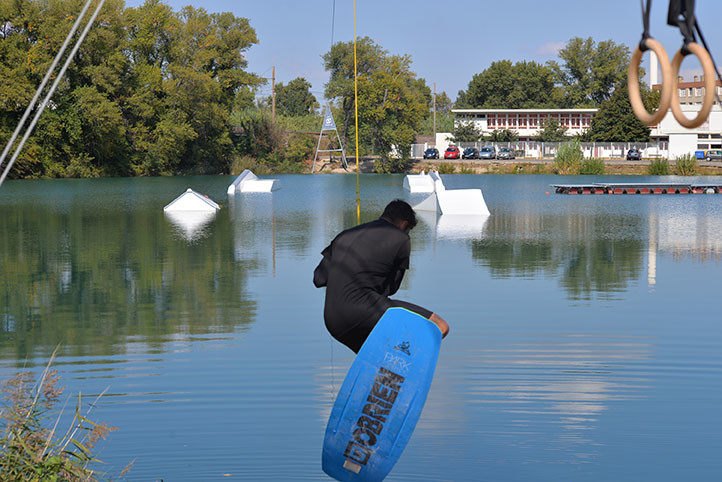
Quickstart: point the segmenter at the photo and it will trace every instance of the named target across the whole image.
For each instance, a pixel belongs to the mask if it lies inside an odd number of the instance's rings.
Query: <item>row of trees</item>
[[[627,72],[630,56],[629,48],[609,40],[597,43],[591,38],[572,38],[559,53],[559,61],[551,61],[544,65],[534,62],[521,61],[514,64],[508,60],[494,62],[486,69],[472,78],[467,89],[459,92],[455,107],[460,108],[599,108],[590,129],[580,135],[583,141],[616,141],[621,142],[648,141],[650,130],[639,121],[633,113],[628,99]],[[548,141],[563,140],[567,132],[552,120],[539,134],[539,139]],[[648,109],[655,109],[659,102],[659,93],[642,87],[643,99]],[[467,140],[475,135],[466,126],[454,132],[455,136]]]
[[[242,101],[261,80],[246,70],[247,64],[243,53],[259,40],[247,19],[227,13],[208,13],[202,9],[185,7],[177,13],[157,0],[148,0],[138,8],[125,8],[122,0],[108,0],[60,85],[14,169],[14,177],[115,176],[170,174],[184,172],[212,173],[228,171],[234,151],[231,135],[230,114],[238,98]],[[8,88],[0,89],[0,141],[6,142],[79,12],[80,3],[61,0],[1,0],[0,8],[0,74]]]

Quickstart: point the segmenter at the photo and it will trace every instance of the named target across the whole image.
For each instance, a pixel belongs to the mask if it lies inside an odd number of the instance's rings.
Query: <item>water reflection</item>
[[[638,374],[637,367],[649,364],[653,347],[647,340],[621,337],[612,338],[595,335],[564,335],[554,339],[537,336],[537,340],[522,341],[506,338],[480,352],[470,354],[468,362],[474,366],[471,376],[480,380],[470,389],[469,402],[483,404],[483,409],[491,412],[506,433],[500,436],[508,436],[509,429],[518,439],[519,446],[537,449],[542,446],[546,450],[562,450],[561,460],[567,454],[582,462],[588,462],[602,442],[595,439],[594,431],[600,421],[600,415],[618,402],[644,398],[649,379]]]
[[[505,278],[512,276],[528,277],[540,273],[558,277],[559,283],[567,292],[570,297],[586,299],[596,294],[608,294],[625,290],[629,282],[638,279],[643,263],[643,235],[641,218],[631,219],[627,216],[606,214],[598,216],[568,215],[519,216],[500,214],[491,217],[485,232],[485,239],[472,241],[472,257],[491,270],[493,277]]]
[[[167,219],[177,228],[176,233],[183,239],[190,242],[193,242],[207,235],[207,227],[209,223],[215,219],[216,212],[190,211],[181,212],[175,211],[165,211],[164,213]]]
[[[256,304],[247,291],[248,268],[252,261],[235,262],[226,209],[211,218],[197,219],[194,226],[184,225],[180,228],[164,217],[161,204],[169,194],[148,192],[160,202],[149,202],[140,195],[133,206],[116,203],[105,181],[81,181],[83,191],[96,203],[71,202],[61,196],[60,201],[29,189],[18,196],[26,201],[2,210],[0,217],[0,275],[6,282],[0,284],[0,356],[24,360],[38,349],[47,352],[60,343],[74,354],[93,353],[121,353],[126,349],[125,340],[139,336],[150,342],[161,342],[172,334],[228,332],[253,322]],[[169,185],[163,191],[174,192],[175,186]],[[56,204],[66,205],[62,210],[56,209]],[[133,188],[129,181],[124,188]]]

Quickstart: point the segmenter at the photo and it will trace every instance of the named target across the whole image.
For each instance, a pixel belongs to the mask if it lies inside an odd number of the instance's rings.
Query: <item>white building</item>
[[[567,135],[574,135],[582,132],[591,126],[591,120],[599,109],[453,109],[452,111],[455,115],[455,123],[472,122],[476,125],[477,129],[486,133],[490,133],[496,130],[512,130],[518,133],[520,141],[530,140],[540,132],[549,119],[556,119],[561,126],[567,128]]]

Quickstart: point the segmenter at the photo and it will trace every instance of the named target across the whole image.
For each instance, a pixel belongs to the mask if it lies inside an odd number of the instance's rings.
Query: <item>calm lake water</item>
[[[330,408],[354,354],[327,334],[322,319],[324,291],[312,287],[312,273],[322,250],[338,231],[356,224],[354,175],[279,176],[282,188],[272,194],[226,195],[231,176],[135,179],[11,181],[0,187],[0,379],[5,380],[24,367],[39,372],[59,343],[57,366],[68,396],[80,392],[88,399],[108,388],[90,417],[118,427],[97,453],[110,475],[136,460],[127,480],[150,481],[266,480],[271,481],[327,480],[321,469],[321,445]],[[387,481],[641,481],[721,480],[722,476],[722,308],[722,195],[639,196],[567,196],[554,194],[548,184],[580,181],[567,177],[442,175],[447,188],[481,187],[492,215],[485,222],[466,224],[451,216],[424,216],[412,234],[412,266],[397,297],[428,307],[448,320],[452,331],[443,343],[435,377],[422,417],[402,457]],[[217,215],[192,229],[166,217],[161,208],[190,186],[224,206]],[[421,199],[402,190],[403,176],[361,176],[362,221],[374,220],[391,198]],[[616,177],[617,182],[660,180]]]

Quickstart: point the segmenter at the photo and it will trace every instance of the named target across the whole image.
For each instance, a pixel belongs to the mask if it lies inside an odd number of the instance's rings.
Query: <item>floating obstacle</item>
[[[164,207],[164,214],[178,229],[180,235],[188,241],[194,241],[203,236],[205,226],[213,220],[220,209],[219,205],[206,196],[188,188],[186,191]]]
[[[414,207],[415,210],[437,212],[442,214],[457,215],[488,216],[490,213],[483,197],[481,189],[459,189],[447,190],[437,172],[431,171],[428,176],[434,181],[434,191],[430,196]]]
[[[183,193],[163,208],[165,212],[186,212],[190,211],[195,212],[215,212],[219,210],[220,206],[209,198],[189,188]]]
[[[405,176],[403,183],[403,188],[412,193],[430,193],[435,191],[434,179],[429,173],[428,175],[423,171],[419,174],[410,174]]]
[[[557,194],[604,194],[623,195],[646,194],[718,194],[722,193],[722,184],[667,183],[590,183],[588,184],[569,184],[551,185]]]
[[[260,179],[254,174],[250,170],[246,169],[238,176],[228,188],[227,193],[230,194],[234,194],[237,192],[271,192],[280,188],[280,183],[278,179]]]

